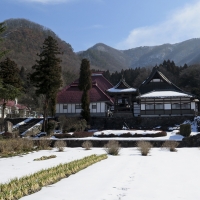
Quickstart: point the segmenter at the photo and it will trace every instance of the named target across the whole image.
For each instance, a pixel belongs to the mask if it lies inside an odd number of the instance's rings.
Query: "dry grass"
[[[62,140],[59,140],[55,142],[54,147],[58,149],[57,150],[60,152],[63,152],[65,148],[67,145],[67,143],[66,142]]]
[[[3,200],[16,200],[28,195],[34,193],[38,191],[43,187],[49,185],[51,185],[61,180],[62,179],[67,177],[78,172],[83,169],[84,169],[89,166],[102,160],[107,158],[107,155],[103,154],[105,155],[93,155],[77,160],[70,162],[71,163],[60,164],[54,167],[52,167],[48,169],[41,170],[33,174],[29,175],[23,177],[18,179],[19,178],[12,179],[9,183],[1,184],[0,185],[0,199]]]
[[[140,151],[142,156],[147,156],[150,151],[152,147],[151,143],[149,142],[144,141],[141,141],[137,142],[137,147],[139,151]]]
[[[50,159],[58,157],[55,155],[51,155],[49,156],[43,156],[39,158],[34,159],[34,161],[38,161]]]
[[[51,149],[50,144],[51,146],[51,140],[50,140],[46,138],[40,138],[39,140],[35,140],[36,145],[38,150],[47,150]]]
[[[14,138],[12,139],[8,139],[0,140],[0,156],[4,157],[13,156],[29,152],[34,150],[34,142],[31,140],[19,138]]]
[[[166,148],[170,150],[172,152],[176,152],[177,151],[176,147],[180,144],[179,143],[175,141],[169,141],[171,140],[167,141],[162,145],[162,148]]]
[[[104,146],[104,150],[108,153],[106,154],[114,155],[118,155],[120,150],[121,150],[121,147],[119,143],[117,142],[119,141],[111,140]]]
[[[84,143],[83,141],[82,147],[86,149],[84,150],[90,150],[92,147],[93,146],[91,141],[85,141]]]

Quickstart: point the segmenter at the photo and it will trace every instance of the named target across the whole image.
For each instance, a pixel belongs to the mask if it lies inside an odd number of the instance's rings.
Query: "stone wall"
[[[172,126],[173,126],[176,124],[180,124],[187,120],[193,120],[194,118],[195,117],[177,116],[172,116],[170,117],[134,117],[130,118],[116,117],[92,117],[90,122],[91,128],[96,129],[101,129],[99,130],[108,129],[122,129],[122,127],[127,125],[129,129],[152,129],[160,125],[162,130],[167,130],[167,127]]]
[[[192,136],[185,138],[181,141],[178,141],[179,145],[178,144],[178,148],[185,147],[200,147],[200,134],[197,135],[193,136]],[[82,140],[76,139],[65,139],[68,148],[69,147],[82,147],[82,143],[85,141],[89,141],[86,139],[80,139]],[[138,141],[130,140],[118,140],[119,144],[124,148],[131,147],[136,147],[136,145]],[[105,139],[101,140],[88,140],[92,142],[94,148],[95,147],[100,147],[100,148],[104,147],[104,145],[108,143],[109,139]],[[147,142],[149,142],[155,147],[160,148],[165,141],[161,141],[155,140],[156,141],[151,140]],[[54,144],[56,140],[52,140],[52,142],[51,146],[53,147]],[[147,141],[146,139],[145,141]]]

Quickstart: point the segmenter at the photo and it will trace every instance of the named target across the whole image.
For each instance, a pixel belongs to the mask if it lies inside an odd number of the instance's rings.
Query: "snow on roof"
[[[167,98],[172,97],[191,97],[193,96],[185,93],[184,93],[172,91],[154,91],[152,92],[151,92],[141,95],[140,98],[145,98],[154,97],[158,98],[169,97]]]
[[[121,92],[134,92],[138,91],[134,88],[132,88],[120,89],[111,88],[106,91],[108,92],[116,93]]]

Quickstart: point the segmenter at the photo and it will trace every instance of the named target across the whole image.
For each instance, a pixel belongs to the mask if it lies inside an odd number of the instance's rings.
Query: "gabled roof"
[[[119,82],[120,83],[118,83],[113,87],[107,90],[106,92],[110,94],[115,93],[136,93],[137,91],[137,89],[131,87],[126,83],[124,78],[122,77]]]
[[[185,92],[173,83],[162,74],[158,69],[159,69],[158,67],[154,67],[149,77],[140,85],[139,90],[141,94],[147,93],[153,91],[170,91]],[[161,82],[150,82],[154,79],[159,79],[163,81]]]
[[[108,102],[113,103],[113,100],[104,92],[109,88],[114,86],[101,74],[103,73],[95,73],[94,75],[93,73],[91,77],[92,81],[92,87],[89,92],[90,102]],[[70,103],[81,103],[82,91],[79,90],[78,83],[78,78],[77,80],[68,86],[67,86],[58,93],[57,98],[57,103],[67,104]]]
[[[169,98],[173,97],[171,98],[180,97],[186,97],[190,98],[194,96],[185,93],[173,91],[153,91],[148,93],[147,93],[140,96],[140,98]]]
[[[6,102],[6,107],[15,107],[19,109],[19,110],[24,109],[29,109],[24,105],[20,104],[16,104],[15,101],[12,101],[10,100]],[[0,105],[2,105],[2,103],[4,102],[0,101]]]

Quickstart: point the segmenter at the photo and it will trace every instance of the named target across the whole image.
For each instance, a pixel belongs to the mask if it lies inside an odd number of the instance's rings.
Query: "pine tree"
[[[5,31],[6,27],[4,23],[0,23],[0,35]],[[0,59],[9,51],[3,50],[1,50],[0,53]],[[4,39],[0,38],[0,42],[4,41],[2,40]],[[2,49],[1,46],[0,47]]]
[[[82,59],[82,61],[80,69],[79,85],[79,89],[82,91],[83,91],[81,102],[82,103],[81,105],[82,109],[81,114],[84,119],[89,123],[90,117],[90,111],[89,104],[90,106],[89,94],[89,90],[90,90],[92,86],[91,75],[90,66],[90,62],[86,59]]]
[[[17,97],[19,96],[21,90],[22,84],[21,78],[20,78],[19,74],[19,70],[16,63],[8,58],[7,58],[2,62],[0,64],[0,77],[1,83],[0,92],[0,96],[2,100],[2,108],[3,106],[2,113],[2,118],[4,118],[4,111],[8,100],[13,100]]]
[[[49,36],[45,40],[41,49],[41,53],[36,55],[38,55],[40,60],[36,60],[36,64],[31,68],[35,71],[31,74],[30,75],[30,79],[33,84],[36,88],[36,95],[41,95],[44,97],[43,110],[43,117],[44,115],[43,126],[45,132],[46,124],[49,122],[46,122],[48,113],[49,106],[50,100],[51,102],[53,98],[55,102],[56,96],[56,95],[59,89],[62,85],[61,72],[61,65],[60,67],[61,59],[57,56],[61,54],[57,42],[53,37]]]

